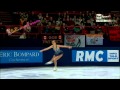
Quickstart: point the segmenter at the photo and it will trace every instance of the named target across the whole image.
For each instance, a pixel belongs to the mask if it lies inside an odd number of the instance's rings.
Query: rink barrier
[[[63,50],[64,54],[62,58],[58,61],[58,66],[120,66],[120,47],[105,47],[107,48],[101,47],[88,47],[84,48],[73,48],[69,50],[69,49],[62,48],[61,50]],[[32,47],[27,48],[17,47],[11,48],[7,47],[9,48],[1,48],[0,51],[0,66],[3,67],[14,67],[35,66],[45,66],[45,63],[51,59],[54,53],[52,49],[48,51],[42,53],[38,51],[42,49],[45,47]],[[11,56],[8,54],[8,57],[6,53],[11,53]],[[8,59],[12,58],[13,60],[11,61]],[[48,66],[54,66],[52,65],[54,64],[50,65]]]

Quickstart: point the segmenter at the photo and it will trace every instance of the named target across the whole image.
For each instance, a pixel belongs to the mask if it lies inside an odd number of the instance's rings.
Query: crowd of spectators
[[[51,13],[47,13],[36,11],[30,11],[26,12],[14,12],[13,15],[14,18],[13,18],[15,22],[14,24],[23,25],[25,25],[27,21],[32,22],[36,20],[41,20],[41,22],[36,25],[39,26],[44,27],[42,28],[44,33],[52,32],[52,33],[56,32],[60,32],[61,29],[64,29],[65,32],[71,32],[80,33],[82,29],[83,30],[85,26],[93,26],[91,27],[97,26],[99,27],[98,30],[99,28],[98,32],[100,30],[100,26],[120,26],[120,16],[117,14],[112,13],[108,12],[107,13],[105,12],[86,11],[79,12],[71,11],[73,12],[68,11],[64,12]],[[110,15],[110,19],[114,20],[115,21],[117,22],[96,22],[96,14],[99,13],[100,13],[107,16]],[[96,28],[86,28],[89,33],[91,31],[89,30],[93,30]]]
[[[104,12],[88,11],[80,11],[82,12],[72,11],[59,12],[53,13],[49,13],[37,11],[33,11],[21,12],[17,11],[19,12],[14,12],[12,13],[13,19],[13,23],[14,25],[18,25],[22,26],[26,24],[28,22],[34,22],[36,20],[41,20],[41,22],[36,24],[34,28],[34,24],[32,28],[31,27],[31,32],[38,32],[40,30],[40,32],[45,33],[75,33],[79,34],[94,33],[104,33],[102,27],[107,26],[120,26],[120,13],[118,14],[113,13],[109,12]],[[107,16],[109,15],[111,17],[109,18],[113,20],[116,22],[96,22],[96,14],[100,14],[99,13],[104,15]],[[39,30],[38,29],[39,26]]]

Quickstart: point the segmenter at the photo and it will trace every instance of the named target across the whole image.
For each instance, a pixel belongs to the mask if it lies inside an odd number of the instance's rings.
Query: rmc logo
[[[112,50],[82,50],[78,51],[74,50],[72,52],[72,61],[75,62],[119,62],[119,57],[118,57],[117,56],[120,56],[119,55],[119,50],[116,50],[116,53],[118,53],[114,55],[117,55],[116,57],[118,58],[116,59],[117,58],[111,58],[113,59],[110,58]],[[115,53],[115,50],[114,51]]]

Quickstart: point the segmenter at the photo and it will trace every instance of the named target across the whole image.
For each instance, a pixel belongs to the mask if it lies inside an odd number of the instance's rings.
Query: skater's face
[[[55,40],[53,40],[52,43],[54,46],[56,44]]]

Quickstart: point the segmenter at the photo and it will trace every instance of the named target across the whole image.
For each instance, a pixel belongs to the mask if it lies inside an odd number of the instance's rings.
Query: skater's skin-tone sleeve
[[[67,48],[71,49],[73,47],[71,46],[60,45],[57,45],[61,48]]]
[[[53,46],[53,45],[50,46],[44,49],[40,50],[40,52],[43,52],[48,50],[54,47]]]

